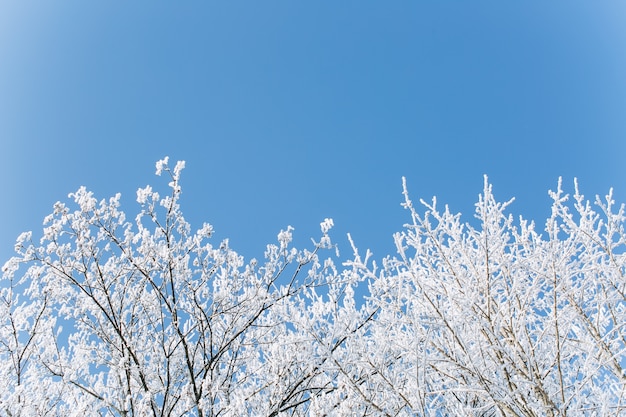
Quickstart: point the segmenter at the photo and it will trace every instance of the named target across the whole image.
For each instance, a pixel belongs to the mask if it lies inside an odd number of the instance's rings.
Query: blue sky
[[[554,188],[560,175],[569,190],[576,176],[585,195],[603,194],[613,185],[617,202],[626,201],[626,2],[620,1],[334,1],[127,2],[81,1],[44,2],[0,1],[0,177],[3,193],[0,208],[0,257],[9,258],[16,235],[25,230],[38,232],[53,203],[84,184],[101,199],[122,191],[124,208],[134,217],[136,188],[164,183],[154,176],[154,162],[166,155],[188,162],[183,175],[183,211],[195,227],[207,220],[215,226],[217,239],[226,238],[247,257],[259,256],[281,228],[292,225],[300,243],[318,235],[319,224],[326,216],[335,219],[334,239],[346,248],[345,232],[350,232],[361,249],[372,248],[377,259],[393,252],[392,235],[410,218],[401,208],[401,176],[406,176],[413,199],[437,197],[469,221],[486,173],[499,199],[517,198],[510,211],[543,223],[549,212],[548,188]]]

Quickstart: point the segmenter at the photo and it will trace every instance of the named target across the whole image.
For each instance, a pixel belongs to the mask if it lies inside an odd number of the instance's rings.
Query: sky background
[[[102,199],[121,191],[123,207],[131,220],[136,215],[135,190],[146,185],[164,186],[167,182],[154,176],[154,163],[165,156],[188,163],[183,175],[183,212],[195,228],[206,221],[215,225],[217,242],[225,238],[246,257],[259,257],[281,229],[293,225],[298,243],[319,235],[319,224],[326,216],[335,219],[334,240],[347,250],[346,232],[350,232],[360,249],[371,248],[377,260],[394,252],[392,236],[410,217],[402,208],[401,177],[406,177],[413,200],[435,196],[469,222],[486,173],[499,200],[517,199],[508,211],[543,223],[551,211],[547,190],[555,188],[559,175],[570,192],[575,176],[588,198],[614,187],[617,202],[626,202],[626,2],[622,1],[331,1],[206,1],[162,2],[135,0],[131,2],[0,0],[0,225],[0,259],[8,260],[17,234],[28,229],[40,236],[43,217],[52,211],[52,205],[83,184]]]

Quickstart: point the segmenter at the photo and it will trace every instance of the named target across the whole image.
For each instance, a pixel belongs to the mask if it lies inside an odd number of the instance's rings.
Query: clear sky
[[[3,184],[0,208],[0,258],[10,257],[15,237],[23,230],[40,231],[42,218],[51,211],[53,203],[84,184],[102,199],[122,191],[123,207],[135,217],[135,189],[163,182],[154,176],[154,163],[165,155],[188,162],[183,175],[183,211],[195,227],[206,221],[214,224],[218,239],[230,237],[231,246],[247,256],[261,256],[265,244],[274,240],[279,230],[291,224],[299,241],[318,235],[319,223],[327,216],[335,219],[334,239],[345,247],[345,233],[350,231],[360,249],[372,248],[377,259],[393,252],[392,236],[410,217],[402,210],[401,177],[406,175],[412,198],[436,196],[469,221],[486,173],[499,199],[517,198],[510,211],[538,221],[542,226],[549,211],[548,189],[554,188],[560,175],[569,191],[576,176],[586,196],[605,193],[613,185],[618,202],[626,202],[626,3],[622,1],[318,1],[62,1],[0,0],[0,180]]]

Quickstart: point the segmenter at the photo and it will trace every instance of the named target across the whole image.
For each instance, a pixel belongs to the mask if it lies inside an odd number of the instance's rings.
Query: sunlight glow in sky
[[[229,237],[233,248],[248,256],[262,256],[264,245],[274,240],[278,231],[291,224],[302,243],[319,234],[319,223],[329,216],[335,221],[334,240],[347,247],[345,233],[350,232],[359,248],[372,248],[377,259],[394,252],[392,236],[410,218],[402,209],[401,176],[406,177],[413,200],[435,196],[469,221],[486,173],[501,201],[516,197],[510,212],[537,220],[541,227],[549,211],[548,192],[562,175],[566,189],[572,191],[575,176],[588,198],[614,187],[617,202],[626,202],[626,2],[616,1],[565,1],[545,2],[447,1],[185,2],[181,4],[134,1],[129,3],[69,1],[44,3],[28,1],[0,3],[0,176],[3,188],[0,256],[9,258],[16,235],[27,229],[39,236],[42,218],[52,210],[53,203],[84,185],[102,199],[119,192],[130,219],[136,214],[135,192],[138,187],[167,185],[154,175],[154,162],[166,156],[187,161],[183,177],[183,211],[196,228],[205,220],[213,224],[219,239]]]

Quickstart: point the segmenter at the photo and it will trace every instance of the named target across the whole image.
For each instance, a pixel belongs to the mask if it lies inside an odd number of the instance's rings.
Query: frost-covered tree
[[[157,174],[170,177],[165,196],[148,186],[137,191],[140,212],[130,221],[120,209],[120,195],[99,202],[84,187],[70,195],[74,202],[56,204],[38,241],[26,232],[17,239],[15,256],[4,265],[0,289],[0,416],[70,415],[153,416],[416,416],[540,416],[617,415],[626,412],[626,276],[624,208],[615,209],[611,194],[603,201],[596,199],[597,210],[575,189],[572,203],[560,186],[552,195],[554,208],[542,234],[532,224],[505,214],[508,203],[497,203],[487,181],[476,208],[477,226],[463,223],[459,215],[422,201],[422,213],[412,203],[405,188],[405,203],[412,220],[395,238],[398,253],[378,264],[355,248],[353,259],[337,265],[335,253],[324,259],[319,254],[333,247],[329,235],[332,219],[321,223],[321,237],[309,250],[291,247],[292,227],[278,233],[278,242],[267,246],[264,260],[247,262],[224,242],[211,244],[211,225],[192,232],[179,207],[181,162],[170,168],[167,158],[157,163]]]
[[[21,234],[15,247],[19,255],[4,265],[1,299],[0,362],[0,413],[8,415],[168,415],[274,415],[304,408],[312,393],[325,390],[326,379],[316,384],[324,368],[307,357],[312,335],[287,320],[296,305],[315,305],[316,291],[333,283],[329,293],[343,286],[331,261],[320,264],[317,251],[332,247],[327,233],[333,221],[322,222],[323,238],[309,251],[290,248],[292,228],[279,232],[277,245],[268,245],[263,263],[253,260],[247,263],[223,241],[215,247],[207,242],[213,229],[207,224],[192,233],[179,208],[181,161],[171,170],[166,159],[157,163],[157,174],[167,173],[171,178],[169,195],[161,196],[149,186],[136,192],[141,211],[131,222],[119,208],[120,195],[99,203],[84,187],[72,195],[75,209],[58,202],[47,219],[40,243],[32,242],[30,233]],[[316,316],[301,318],[315,322]]]
[[[626,350],[626,262],[623,206],[615,213],[611,193],[604,202],[596,199],[600,212],[596,213],[576,188],[572,211],[561,188],[550,194],[555,202],[543,236],[536,232],[534,224],[521,220],[518,227],[504,211],[508,204],[497,203],[485,178],[484,191],[475,207],[479,229],[461,222],[459,215],[437,209],[435,200],[430,204],[422,202],[426,212],[420,215],[405,191],[405,206],[411,213],[412,221],[395,239],[399,257],[385,259],[382,271],[367,270],[370,277],[368,306],[379,310],[363,339],[349,341],[360,351],[343,367],[354,379],[351,396],[363,409],[368,405],[382,415],[462,415],[517,416],[616,415],[626,413],[625,382]]]

